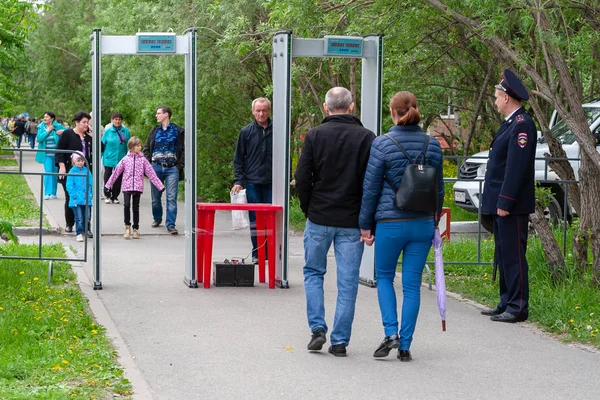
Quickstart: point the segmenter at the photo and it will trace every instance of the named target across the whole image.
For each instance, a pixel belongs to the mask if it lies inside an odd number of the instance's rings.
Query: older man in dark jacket
[[[270,118],[271,104],[267,98],[258,98],[252,101],[252,113],[255,120],[243,128],[239,135],[234,158],[234,166],[235,182],[230,194],[234,195],[245,188],[248,203],[272,203],[272,122]],[[252,259],[255,264],[258,259],[258,247],[262,245],[257,243],[256,234],[256,219],[255,212],[249,212],[252,249]]]
[[[364,246],[360,239],[358,220],[362,196],[362,186],[371,144],[375,137],[371,131],[363,127],[359,119],[352,115],[354,105],[350,91],[340,86],[328,90],[323,107],[328,115],[321,125],[310,130],[306,137],[295,175],[297,190],[301,207],[307,218],[304,240],[305,259],[304,278],[309,326],[312,332],[312,337],[308,345],[308,351],[320,350],[326,341],[327,324],[325,320],[323,283],[327,265],[327,253],[333,241],[336,256],[338,296],[329,352],[338,357],[346,355],[346,348],[349,343],[358,287],[360,265]]]

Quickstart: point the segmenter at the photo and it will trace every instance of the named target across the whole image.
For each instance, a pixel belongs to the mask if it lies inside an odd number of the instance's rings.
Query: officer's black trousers
[[[496,244],[496,259],[500,273],[499,281],[500,285],[500,297],[499,308],[524,320],[528,318],[529,285],[528,280],[528,264],[526,258],[528,223],[528,215],[510,215],[503,217],[494,215],[494,233]]]

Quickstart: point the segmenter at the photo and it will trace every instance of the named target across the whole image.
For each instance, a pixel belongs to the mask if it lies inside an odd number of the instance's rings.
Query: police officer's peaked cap
[[[509,69],[505,69],[503,72],[503,78],[499,84],[494,86],[496,89],[501,90],[505,92],[511,97],[519,101],[528,100],[529,96],[527,90],[517,76]]]

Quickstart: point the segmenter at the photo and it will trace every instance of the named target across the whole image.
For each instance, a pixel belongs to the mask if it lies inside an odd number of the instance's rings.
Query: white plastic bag
[[[244,210],[232,210],[232,226],[234,230],[245,229],[249,228],[249,220],[248,211]],[[238,193],[234,195],[230,195],[232,204],[247,204],[246,190],[242,188]]]

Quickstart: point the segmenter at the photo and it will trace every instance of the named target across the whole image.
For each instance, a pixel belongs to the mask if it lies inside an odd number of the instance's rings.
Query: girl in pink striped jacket
[[[124,194],[124,218],[125,230],[123,235],[125,239],[139,239],[139,210],[140,198],[144,188],[144,176],[147,176],[152,184],[159,190],[164,190],[164,185],[157,176],[151,165],[144,156],[142,152],[142,142],[138,137],[132,136],[128,142],[129,153],[118,163],[105,186],[109,190],[122,173],[123,176],[121,188]],[[133,226],[131,225],[130,214],[130,205],[133,198]]]

